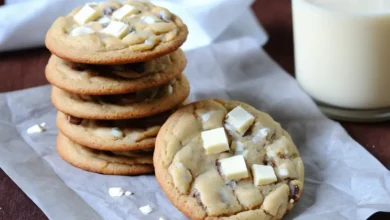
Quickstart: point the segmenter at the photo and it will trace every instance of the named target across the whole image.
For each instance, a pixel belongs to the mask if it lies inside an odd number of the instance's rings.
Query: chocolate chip
[[[69,122],[70,123],[76,125],[80,125],[83,120],[84,119],[79,118],[69,115],[67,115],[67,119]]]
[[[115,9],[116,8],[112,6],[108,6],[104,8],[103,11],[104,15],[111,15]]]
[[[299,200],[300,196],[300,190],[298,186],[290,183],[289,185],[290,189],[290,200],[293,200],[295,202]]]

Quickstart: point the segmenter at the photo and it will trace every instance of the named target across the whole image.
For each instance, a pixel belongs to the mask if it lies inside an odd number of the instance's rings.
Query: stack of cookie
[[[69,15],[56,19],[46,36],[46,45],[53,54],[46,68],[46,77],[53,86],[52,93],[52,102],[58,110],[57,123],[60,133],[57,140],[57,149],[61,157],[71,164],[85,170],[104,174],[135,175],[153,172],[153,153],[156,136],[160,128],[172,111],[182,104],[189,94],[189,83],[182,73],[186,65],[185,55],[179,48],[184,42],[188,34],[187,26],[176,16],[164,8],[158,7],[146,1],[127,0],[123,2],[90,3],[75,9]]]

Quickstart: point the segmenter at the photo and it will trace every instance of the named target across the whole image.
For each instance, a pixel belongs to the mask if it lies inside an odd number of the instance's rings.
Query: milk
[[[344,108],[361,109],[373,109],[390,107],[390,0],[292,0],[293,6],[294,39],[295,51],[296,78],[303,89],[316,100],[331,105]]]

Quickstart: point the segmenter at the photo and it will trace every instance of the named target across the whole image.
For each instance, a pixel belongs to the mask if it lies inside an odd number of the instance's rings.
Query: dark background
[[[265,46],[265,50],[289,73],[294,74],[293,50],[291,8],[290,1],[284,0],[257,0],[252,8],[269,35],[269,41]],[[0,53],[0,92],[3,92],[27,88],[42,85],[48,83],[44,76],[44,68],[50,55],[48,51],[44,48],[39,48],[35,49],[25,50],[4,53]],[[26,196],[4,172],[0,168],[0,219],[28,220],[43,219],[47,219],[40,209]],[[384,164],[389,169],[390,163],[390,123],[386,122],[383,123],[368,124],[350,123],[341,123],[351,136]],[[377,213],[369,219],[390,219],[390,214],[382,213]],[[4,4],[4,0],[0,0],[0,5]]]

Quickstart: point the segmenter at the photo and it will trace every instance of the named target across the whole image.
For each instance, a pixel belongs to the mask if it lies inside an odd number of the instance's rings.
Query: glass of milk
[[[376,121],[390,119],[390,0],[292,0],[294,35],[296,78],[303,89],[316,101],[323,112],[332,118],[356,121]]]

